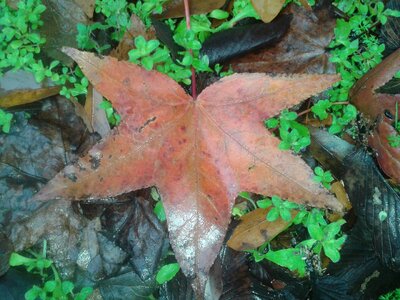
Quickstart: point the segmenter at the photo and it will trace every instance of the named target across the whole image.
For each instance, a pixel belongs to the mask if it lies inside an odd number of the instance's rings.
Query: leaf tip
[[[61,51],[65,54],[71,57],[72,58],[76,57],[80,51],[74,48],[63,46],[65,47],[62,47]]]

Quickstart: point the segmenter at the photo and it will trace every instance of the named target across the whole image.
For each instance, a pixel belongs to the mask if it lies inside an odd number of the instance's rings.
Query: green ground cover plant
[[[42,281],[42,285],[40,286],[35,285],[25,293],[25,300],[31,300],[39,299],[44,300],[66,300],[70,299],[79,300],[85,300],[94,290],[90,287],[84,287],[78,292],[76,291],[74,283],[70,281],[63,281],[55,267],[53,261],[46,258],[46,240],[43,243],[42,253],[39,253],[29,250],[27,254],[12,253],[10,259],[10,266],[15,267],[22,267],[26,269],[26,271],[38,275]]]

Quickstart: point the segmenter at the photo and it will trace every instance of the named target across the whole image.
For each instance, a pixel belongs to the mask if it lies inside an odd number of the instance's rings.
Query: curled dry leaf
[[[36,82],[34,76],[29,72],[20,70],[18,71],[12,71],[6,72],[0,80],[0,107],[7,108],[30,103],[55,95],[59,93],[61,87],[52,85],[49,82],[45,81],[40,84]]]
[[[273,222],[266,220],[266,216],[271,208],[263,209],[259,208],[241,217],[241,222],[235,229],[230,239],[228,240],[227,245],[231,248],[238,251],[249,250],[255,249],[264,243],[273,239],[280,233],[290,226],[291,222],[287,222],[280,218]],[[292,220],[297,215],[297,211],[291,210]]]
[[[284,12],[293,14],[293,18],[289,30],[279,43],[274,46],[245,56],[245,57],[232,61],[232,67],[235,72],[257,72],[280,73],[335,73],[335,67],[329,60],[329,56],[327,48],[334,35],[333,30],[335,26],[335,19],[329,15],[329,11],[325,8],[321,8],[312,13],[303,8],[296,5],[289,5]]]
[[[258,14],[265,23],[269,23],[270,22],[278,15],[282,8],[285,2],[285,0],[251,0],[252,5],[253,4],[254,8]]]
[[[369,138],[369,143],[377,152],[377,159],[380,166],[384,172],[398,183],[400,183],[400,149],[392,147],[388,141],[388,136],[396,134],[395,130],[392,126],[396,113],[396,102],[400,102],[400,95],[383,94],[378,92],[378,89],[386,83],[390,81],[395,74],[400,68],[400,48],[389,56],[376,67],[363,76],[355,85],[351,91],[351,102],[373,123],[377,123],[376,127],[373,133]]]
[[[193,282],[193,286],[199,296],[203,293],[209,270],[222,244],[230,219],[230,213],[236,197],[242,190],[267,195],[276,195],[295,202],[341,210],[342,206],[334,197],[312,180],[313,172],[298,156],[278,149],[279,140],[265,129],[263,120],[274,115],[327,88],[339,79],[337,75],[300,75],[271,77],[264,74],[238,74],[226,77],[208,87],[195,99],[188,95],[179,84],[168,77],[155,71],[147,71],[136,65],[109,57],[100,58],[93,54],[68,48],[65,52],[76,60],[85,74],[100,93],[112,102],[122,118],[121,124],[74,165],[67,166],[32,199],[37,200],[60,198],[75,200],[103,198],[150,186],[157,186],[164,203],[172,247],[183,271]]]

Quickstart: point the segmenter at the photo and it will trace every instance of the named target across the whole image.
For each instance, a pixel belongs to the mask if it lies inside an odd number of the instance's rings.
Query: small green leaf
[[[33,287],[26,292],[24,296],[25,298],[25,300],[37,300],[42,291],[42,289],[35,285]]]
[[[324,233],[322,227],[317,224],[309,224],[307,227],[309,233],[311,237],[312,238],[318,241],[319,241],[323,240],[324,236]]]
[[[267,120],[266,119],[265,124],[266,126],[271,129],[276,128],[279,124],[279,120],[274,118],[271,118]]]
[[[63,292],[65,295],[72,294],[74,287],[74,283],[73,283],[69,281],[63,281],[62,284],[62,288]]]
[[[271,209],[268,213],[266,217],[266,218],[269,222],[273,222],[278,219],[279,215],[279,209],[275,207]]]
[[[380,211],[378,215],[379,220],[382,222],[387,219],[387,213],[384,211]]]
[[[270,199],[266,198],[266,199],[259,200],[257,201],[257,205],[260,209],[261,208],[265,209],[271,206],[272,205],[272,201]]]
[[[26,257],[14,252],[13,252],[10,257],[10,262],[9,260],[10,266],[30,265],[32,264],[37,260],[30,258]]]
[[[93,292],[93,288],[91,287],[85,287],[76,295],[74,300],[86,300]]]
[[[340,259],[340,252],[332,246],[328,244],[329,245],[324,245],[323,249],[326,256],[331,259],[331,261],[335,263],[339,261]]]
[[[45,282],[44,286],[44,290],[47,292],[51,293],[55,290],[57,286],[57,282],[54,280],[49,281]]]
[[[141,61],[142,66],[147,70],[152,70],[153,66],[153,59],[150,57],[143,57]]]
[[[179,271],[180,269],[180,267],[178,263],[172,263],[170,264],[164,265],[158,272],[156,276],[156,280],[158,284],[162,284],[169,281],[173,279]]]
[[[154,212],[159,220],[162,222],[166,221],[166,216],[165,211],[163,206],[162,201],[158,201],[155,206],[154,208]]]
[[[280,210],[280,215],[283,220],[287,222],[290,222],[292,218],[291,214],[289,209],[283,208],[281,209]]]
[[[229,17],[229,13],[225,11],[218,9],[214,10],[208,15],[212,18],[216,19],[221,20],[225,19]]]

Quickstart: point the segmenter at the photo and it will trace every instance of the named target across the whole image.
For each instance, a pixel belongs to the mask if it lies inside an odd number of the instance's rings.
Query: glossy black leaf
[[[5,275],[0,277],[0,295],[1,299],[8,300],[20,300],[25,299],[24,294],[34,285],[41,285],[40,277],[36,276],[31,273],[29,273],[22,269],[22,270],[15,268],[11,268]]]
[[[45,183],[67,164],[75,159],[84,141],[89,141],[86,128],[83,122],[76,114],[73,104],[67,99],[60,97],[53,97],[48,99],[14,110],[14,119],[9,134],[0,134],[0,223],[5,225],[21,216],[26,216],[42,203],[26,201]]]
[[[358,149],[337,137],[331,135],[324,131],[311,129],[312,141],[311,150],[316,159],[320,161],[324,168],[331,170],[337,178],[342,179],[357,218],[357,222],[355,226],[361,228],[359,235],[363,236],[363,240],[370,242],[375,254],[379,258],[382,265],[394,271],[400,271],[400,228],[399,224],[400,212],[400,197],[387,182],[380,172],[371,156],[362,148]],[[381,212],[387,213],[387,217],[383,221],[378,217]]]
[[[379,259],[375,254],[371,243],[363,239],[362,228],[359,226],[352,230],[341,252],[341,260],[335,264],[330,264],[326,272],[327,275],[320,277],[314,279],[313,290],[313,299],[329,300],[344,299],[349,300],[376,299],[381,295],[396,288],[400,284],[399,273],[394,272],[384,267],[379,261]]]
[[[292,17],[289,15],[281,15],[269,24],[261,23],[257,23],[243,26],[239,26],[211,35],[203,44],[201,51],[201,55],[207,55],[211,65],[215,65],[217,63],[222,63],[228,60],[262,48],[275,44],[285,34],[289,27]]]

